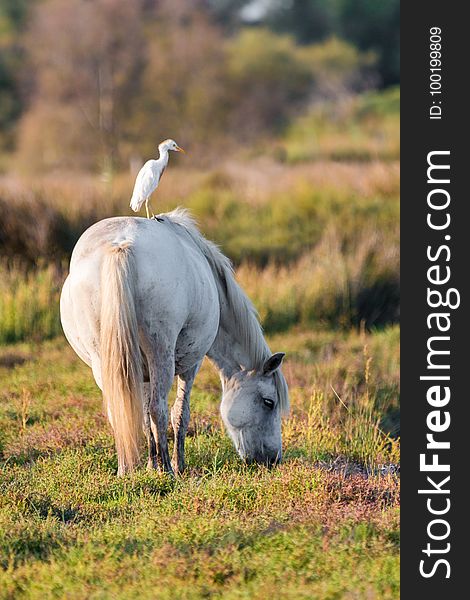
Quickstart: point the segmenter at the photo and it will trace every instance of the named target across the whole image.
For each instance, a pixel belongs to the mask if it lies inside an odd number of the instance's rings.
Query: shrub
[[[273,263],[262,269],[252,264],[242,264],[237,271],[238,278],[258,309],[264,328],[269,332],[283,331],[295,325],[310,326],[325,325],[336,329],[363,326],[370,328],[398,321],[400,286],[398,272],[398,253],[395,244],[380,233],[372,230],[365,230],[355,242],[346,246],[340,232],[331,226],[313,250],[304,255],[295,263],[289,266],[280,266]]]
[[[315,159],[328,159],[345,161],[398,160],[400,153],[399,130],[399,114],[400,92],[397,87],[383,92],[369,92],[358,96],[348,97],[336,102],[327,101],[314,105],[289,126],[285,136],[285,152],[288,162],[292,163]]]

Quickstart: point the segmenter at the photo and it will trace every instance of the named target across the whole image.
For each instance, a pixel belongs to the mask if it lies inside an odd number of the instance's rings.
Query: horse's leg
[[[190,417],[190,395],[193,383],[201,363],[198,364],[184,373],[178,376],[178,384],[177,395],[171,411],[171,420],[174,433],[174,448],[172,462],[173,468],[176,474],[181,474],[185,468],[184,449],[186,435]]]
[[[154,469],[158,468],[157,455],[157,447],[155,437],[151,425],[150,409],[151,395],[150,385],[148,383],[144,383],[144,391],[145,395],[144,402],[144,433],[147,439],[148,451],[148,460],[147,469]]]
[[[168,428],[168,397],[174,376],[174,359],[173,355],[162,349],[162,351],[156,351],[153,360],[148,360],[150,380],[150,422],[156,441],[157,456],[158,466],[161,466],[165,472],[173,473],[168,448],[167,430]],[[156,362],[158,359],[158,373]]]

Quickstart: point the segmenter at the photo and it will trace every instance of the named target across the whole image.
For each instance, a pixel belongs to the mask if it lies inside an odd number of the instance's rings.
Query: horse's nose
[[[259,453],[255,454],[251,462],[255,462],[262,465],[266,466],[270,468],[280,463],[282,459],[282,450],[278,450],[280,451],[275,451]]]
[[[269,460],[268,466],[271,467],[275,466],[282,462],[282,450],[280,450],[274,454]]]

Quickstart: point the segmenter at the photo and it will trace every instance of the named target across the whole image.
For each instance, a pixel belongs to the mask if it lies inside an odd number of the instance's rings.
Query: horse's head
[[[261,369],[254,371],[238,371],[225,383],[221,406],[221,415],[228,432],[241,458],[248,462],[254,462],[272,465],[281,460],[282,454],[281,423],[281,413],[288,408],[288,395],[286,382],[279,369],[285,353],[277,353],[266,359]]]

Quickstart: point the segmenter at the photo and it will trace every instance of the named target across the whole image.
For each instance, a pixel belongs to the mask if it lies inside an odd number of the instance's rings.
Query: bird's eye
[[[274,407],[274,402],[272,399],[268,398],[263,398],[263,402],[268,408],[273,409]]]

